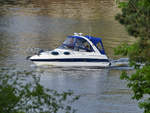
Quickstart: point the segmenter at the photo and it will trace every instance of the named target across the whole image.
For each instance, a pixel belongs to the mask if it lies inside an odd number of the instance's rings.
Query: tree
[[[14,71],[14,69],[6,68],[0,68],[0,113],[56,113],[61,110],[61,112],[70,113],[74,113],[76,109],[72,109],[71,104],[80,97],[78,96],[74,96],[72,92],[71,91],[59,93],[57,91],[48,89],[43,87],[40,83],[40,74],[39,76],[36,72],[24,71]]]
[[[126,79],[128,82],[128,87],[130,87],[134,94],[133,99],[140,100],[139,106],[144,109],[144,113],[150,113],[150,67],[150,0],[129,0],[126,2],[120,2],[117,0],[118,3],[120,8],[121,8],[122,13],[116,15],[116,20],[118,20],[121,24],[125,26],[126,29],[129,34],[130,35],[136,38],[137,41],[134,43],[130,45],[126,43],[121,45],[117,48],[115,50],[115,54],[120,54],[124,56],[128,56],[130,60],[130,65],[134,67],[136,72],[131,75],[132,76],[127,75],[127,72],[123,72],[121,77],[122,79]]]

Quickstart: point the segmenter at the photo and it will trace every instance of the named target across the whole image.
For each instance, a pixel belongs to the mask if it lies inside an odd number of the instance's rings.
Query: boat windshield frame
[[[60,47],[59,45],[59,49],[66,49],[76,51],[91,52],[95,51],[94,50],[90,43],[86,40],[83,38],[68,37],[67,38],[63,43]]]

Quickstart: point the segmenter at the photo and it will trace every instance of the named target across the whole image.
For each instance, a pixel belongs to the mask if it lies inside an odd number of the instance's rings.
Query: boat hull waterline
[[[107,67],[111,64],[110,63],[104,62],[99,63],[93,62],[83,62],[85,63],[81,62],[71,62],[73,63],[67,62],[36,62],[38,61],[34,62],[34,64],[36,64],[38,66],[56,66],[60,67],[58,66],[69,67],[80,67],[78,66],[87,67],[92,67],[90,66],[94,67],[92,66],[101,67]]]
[[[33,61],[36,65],[40,66],[44,65],[55,66],[61,66],[65,67],[69,66],[73,67],[71,66],[76,67],[81,66],[88,67],[93,66],[104,67],[108,67],[110,64],[108,60],[109,59],[33,59],[35,60],[30,60]]]

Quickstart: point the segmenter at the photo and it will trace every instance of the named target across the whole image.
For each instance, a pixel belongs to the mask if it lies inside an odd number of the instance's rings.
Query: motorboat
[[[101,38],[98,38],[86,35],[87,36],[83,36],[82,33],[74,33],[74,35],[70,36],[68,36],[66,40],[62,43],[62,45],[55,49],[50,51],[41,51],[37,54],[29,58],[32,62],[39,66],[44,65],[56,66],[61,67],[61,66],[66,67],[71,66],[76,67],[87,66],[92,67],[90,66],[103,67],[108,67],[110,64],[109,60],[105,52],[103,44]]]

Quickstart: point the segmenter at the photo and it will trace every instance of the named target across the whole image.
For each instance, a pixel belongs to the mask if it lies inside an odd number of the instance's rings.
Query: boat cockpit
[[[63,43],[59,48],[60,49],[66,49],[75,51],[86,52],[94,52],[95,50],[94,51],[94,46],[96,47],[101,54],[105,54],[104,48],[102,42],[100,38],[96,38],[88,36],[84,36],[87,38],[85,40],[83,37],[79,36],[69,36]]]
[[[92,51],[94,51],[92,47],[87,40],[86,40],[82,38],[80,38],[68,37],[59,48],[60,49],[67,49],[77,51],[94,52]]]

